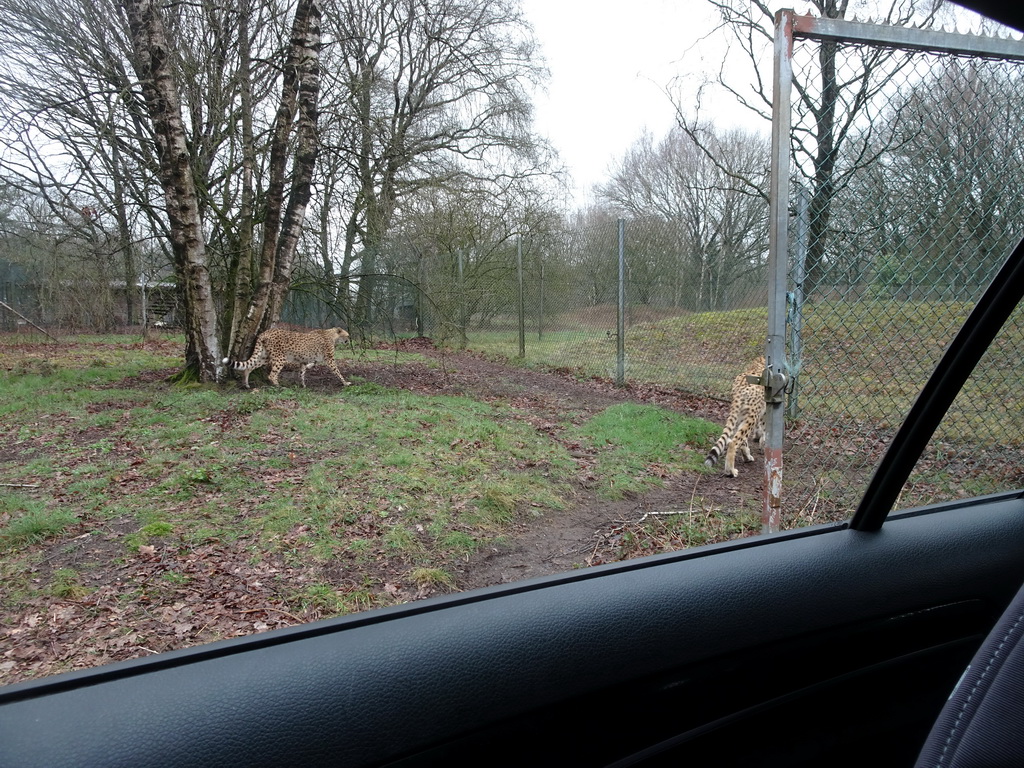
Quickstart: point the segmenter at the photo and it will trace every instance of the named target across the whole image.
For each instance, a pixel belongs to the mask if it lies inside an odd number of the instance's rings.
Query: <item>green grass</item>
[[[683,549],[755,534],[760,531],[761,523],[758,515],[750,512],[734,514],[698,507],[692,510],[671,515],[662,515],[643,519],[635,523],[620,525],[612,531],[617,545],[619,560],[668,551]]]
[[[701,471],[704,451],[709,443],[720,431],[720,427],[704,420],[689,418],[661,408],[629,403],[609,407],[582,426],[576,434],[600,447],[597,473],[602,493],[611,498],[619,498],[661,484],[660,474],[687,471]]]
[[[627,324],[625,339],[624,374],[626,381],[647,383],[728,397],[730,381],[736,370],[761,354],[767,319],[767,309],[758,308],[724,312],[684,313],[658,321]],[[604,325],[547,331],[538,337],[536,331],[526,333],[523,365],[573,370],[581,377],[617,378],[618,368],[614,308],[606,309]],[[470,349],[513,362],[519,361],[518,333],[507,331],[472,331],[467,342]],[[551,320],[560,325],[574,325],[572,316]]]
[[[365,587],[348,590],[341,590],[330,584],[324,583],[310,585],[293,597],[292,602],[296,604],[297,609],[301,611],[324,615],[341,615],[366,610],[375,606],[377,602],[377,598],[371,589]]]
[[[36,543],[59,535],[66,529],[77,522],[78,518],[74,510],[66,507],[51,506],[44,502],[21,493],[5,493],[0,496],[0,520],[8,519],[6,523],[0,525],[0,550],[12,549]]]
[[[439,587],[446,591],[452,591],[455,587],[455,581],[451,574],[442,569],[434,568],[416,568],[411,572],[410,576],[413,582],[420,588],[435,588]]]
[[[339,391],[302,390],[293,380],[280,389],[239,390],[237,386],[179,386],[143,373],[169,370],[180,364],[180,348],[149,349],[111,337],[91,337],[45,347],[45,356],[32,357],[0,340],[0,432],[10,449],[0,467],[0,570],[14,595],[32,592],[30,573],[44,550],[71,533],[116,530],[120,539],[106,555],[131,558],[146,544],[176,552],[213,543],[233,547],[319,582],[323,588],[289,594],[289,604],[326,613],[352,610],[373,601],[369,574],[448,590],[457,562],[510,535],[536,515],[554,518],[570,505],[582,473],[578,455],[594,456],[592,487],[611,500],[640,493],[684,472],[703,471],[701,459],[721,427],[665,409],[631,404],[614,405],[578,427],[568,412],[553,429],[539,430],[509,403],[394,389],[363,382]],[[808,414],[827,423],[886,425],[893,402],[904,408],[968,307],[962,304],[906,304],[895,327],[896,308],[880,302],[807,309],[804,393]],[[732,376],[760,351],[766,313],[763,309],[679,316],[629,327],[628,378],[675,388],[684,369],[716,381],[726,397]],[[951,433],[942,433],[952,455],[968,433],[982,435],[973,445],[1005,449],[1011,476],[1024,438],[1019,424],[1024,392],[1018,370],[1023,341],[1019,334],[997,342],[986,364],[1005,378],[972,382]],[[527,364],[573,369],[581,376],[607,376],[614,368],[615,339],[597,324],[586,331],[559,330],[528,338]],[[628,533],[637,553],[659,538],[686,546],[742,533],[747,523],[689,516]],[[937,463],[919,476],[909,499],[925,498],[928,485],[953,493],[985,491],[994,480],[981,470],[966,480]],[[396,365],[433,363],[416,354],[345,349],[338,357]],[[494,356],[516,357],[515,334],[472,334],[469,345]],[[54,593],[76,594],[75,576],[41,582]],[[895,376],[888,369],[923,344],[925,348]],[[819,472],[839,488],[854,485],[844,475]],[[324,575],[350,570],[355,574],[340,587]],[[821,349],[837,362],[824,371]],[[859,450],[836,441],[825,449]],[[821,488],[822,503],[839,491]],[[583,449],[570,455],[566,445],[575,442]]]
[[[579,346],[590,348],[594,346],[601,348],[607,345],[609,338],[606,330],[588,329],[548,331],[538,336],[536,329],[525,335],[527,358],[531,364],[572,367],[583,358],[584,353],[575,351]],[[518,332],[502,331],[472,331],[468,339],[468,347],[494,357],[505,359],[516,359],[519,354]],[[615,346],[613,339],[609,347],[614,360]]]
[[[180,386],[158,379],[142,385],[126,379],[149,370],[171,369],[179,360],[133,348],[118,349],[111,339],[86,340],[48,349],[47,365],[18,365],[18,350],[0,348],[0,403],[8,415],[6,439],[17,444],[24,461],[0,462],[0,482],[39,486],[28,493],[6,493],[0,506],[0,548],[6,553],[5,572],[31,567],[28,550],[80,523],[95,529],[118,525],[122,557],[135,558],[142,547],[155,545],[170,552],[215,542],[248,548],[256,557],[279,557],[296,568],[327,567],[341,556],[352,556],[372,573],[382,557],[434,576],[413,578],[423,589],[429,580],[448,590],[447,561],[465,558],[485,542],[498,539],[522,515],[551,514],[565,507],[575,466],[562,445],[518,418],[509,406],[461,397],[415,394],[371,384],[357,384],[334,396],[292,386],[243,392],[232,386]],[[297,602],[327,613],[354,609],[368,601],[359,591],[315,590]],[[425,360],[419,355],[356,351],[354,357],[399,365]],[[74,594],[71,578],[57,584],[52,593]],[[175,584],[176,571],[160,579]]]
[[[808,503],[822,491],[815,477],[825,475],[829,465],[863,462],[856,477],[844,478],[843,485],[856,495],[878,457],[861,449],[862,440],[874,448],[900,425],[935,365],[973,307],[969,301],[897,301],[868,298],[860,301],[830,300],[806,304],[803,315],[803,356],[798,391],[790,400],[801,420],[825,425],[832,445],[822,445],[817,457],[805,456]],[[723,312],[685,313],[652,322],[627,324],[625,340],[625,375],[628,383],[654,385],[728,400],[732,378],[762,351],[767,328],[767,309],[755,308]],[[971,457],[971,463],[1006,465],[1001,449],[1024,446],[1024,377],[1019,376],[1021,350],[1024,346],[1024,308],[990,347],[972,379],[958,397],[934,439],[937,451]],[[597,329],[614,327],[614,307],[593,307],[592,324],[577,331],[559,330],[538,341],[535,334],[527,334],[525,365],[571,368],[581,376],[615,377],[616,338]],[[518,355],[517,333],[511,331],[470,334],[470,346],[491,355]],[[983,474],[1002,477],[983,484],[990,492],[1013,486],[1012,467]],[[945,481],[936,474],[932,500],[944,498]],[[979,452],[987,450],[994,455],[982,462]],[[551,318],[570,325],[569,318]]]
[[[82,584],[80,574],[73,568],[62,568],[57,570],[51,576],[50,591],[55,597],[67,600],[78,600],[89,594],[90,589]]]

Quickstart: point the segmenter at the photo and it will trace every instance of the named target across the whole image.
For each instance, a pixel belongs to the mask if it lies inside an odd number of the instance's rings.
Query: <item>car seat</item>
[[[1024,766],[1024,603],[1024,587],[1022,587],[986,638],[968,666],[932,728],[915,765],[919,768],[976,768],[995,766]]]

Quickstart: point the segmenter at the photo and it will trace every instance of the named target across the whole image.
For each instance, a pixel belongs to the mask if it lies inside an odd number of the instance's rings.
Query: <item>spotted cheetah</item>
[[[735,466],[736,449],[740,447],[746,462],[754,461],[748,442],[748,435],[758,442],[763,450],[765,438],[765,415],[766,407],[764,386],[757,384],[752,384],[747,381],[747,376],[761,376],[765,369],[765,357],[760,357],[733,380],[730,411],[722,434],[707,456],[705,465],[712,468],[725,450],[726,454],[724,470],[726,476],[737,477],[739,473]]]
[[[248,378],[251,371],[261,366],[269,364],[268,379],[273,386],[279,386],[278,374],[288,364],[300,365],[301,386],[306,387],[305,378],[307,369],[317,364],[322,364],[330,368],[345,387],[351,384],[340,373],[334,358],[334,349],[336,344],[348,339],[350,335],[343,329],[338,327],[304,332],[297,332],[280,329],[272,329],[262,332],[257,339],[253,354],[248,361],[230,363],[229,358],[224,358],[223,363],[228,364],[236,371],[242,372],[242,383],[244,388],[249,388]]]

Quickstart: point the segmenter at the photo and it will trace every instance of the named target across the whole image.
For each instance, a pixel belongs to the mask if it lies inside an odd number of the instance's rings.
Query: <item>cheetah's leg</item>
[[[268,379],[273,386],[278,387],[280,386],[278,376],[281,371],[284,367],[284,361],[279,362],[271,362],[269,370]]]
[[[735,438],[728,441],[724,469],[724,475],[733,477],[737,477],[739,473],[735,466],[735,461],[737,446],[737,442]]]
[[[345,379],[338,368],[335,360],[331,359],[324,362],[333,372],[337,376],[341,382],[343,386],[350,386],[351,382]]]
[[[762,450],[763,451],[765,443],[766,438],[766,434],[765,429],[763,422],[759,422],[755,432],[754,439]]]
[[[744,458],[746,462],[751,462],[755,460],[751,453],[748,440],[745,436],[742,440],[741,449],[743,453]]]

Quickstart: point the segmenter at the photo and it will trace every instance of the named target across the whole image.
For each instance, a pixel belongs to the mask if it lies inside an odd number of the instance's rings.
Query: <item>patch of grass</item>
[[[419,567],[410,572],[409,577],[420,589],[441,589],[445,591],[451,591],[455,589],[455,581],[451,574],[440,568]]]
[[[295,595],[290,602],[297,603],[300,611],[315,616],[337,616],[370,609],[379,604],[379,596],[367,585],[346,589],[340,589],[329,583],[315,583],[306,586],[303,590]]]
[[[457,397],[428,397],[369,386],[364,393],[347,389],[345,401],[320,399],[295,423],[305,444],[330,447],[328,459],[311,467],[302,488],[302,506],[314,520],[321,516],[349,517],[369,510],[379,515],[400,514],[407,523],[433,528],[435,518],[447,509],[466,510],[465,522],[490,528],[507,522],[517,506],[532,505],[557,509],[562,503],[562,483],[570,477],[573,465],[563,447],[521,421],[511,419],[503,406]],[[275,428],[267,415],[254,413],[251,426],[255,431]],[[390,547],[404,548],[401,542],[391,541]],[[523,468],[511,473],[509,464]]]
[[[137,532],[126,534],[123,539],[126,549],[133,552],[138,551],[141,546],[149,545],[156,539],[166,538],[174,533],[175,529],[173,525],[165,520],[158,519],[142,526]]]
[[[344,612],[346,604],[343,595],[330,584],[323,583],[309,584],[296,598],[304,611],[312,611],[332,615]]]
[[[19,510],[12,513],[12,517],[0,530],[0,549],[8,549],[31,544],[57,536],[67,528],[78,522],[78,518],[73,511],[65,507],[49,508],[41,502],[16,494],[11,494],[14,498],[5,499],[2,506],[10,510]]]
[[[518,500],[516,496],[509,488],[496,485],[490,485],[482,491],[478,504],[482,519],[488,524],[501,527],[513,521]]]
[[[369,587],[363,587],[350,590],[341,594],[341,604],[338,613],[342,615],[352,613],[368,610],[378,606],[380,602],[378,595]]]
[[[161,579],[175,586],[183,586],[191,583],[192,578],[185,574],[175,571],[167,571],[161,574]]]
[[[57,470],[51,458],[37,458],[25,462],[20,467],[21,472],[27,477],[44,478],[52,477]]]
[[[699,507],[673,514],[646,516],[636,521],[616,525],[604,533],[604,539],[608,546],[606,560],[623,560],[730,540],[759,533],[761,525],[759,516],[754,512],[738,513],[727,513]]]
[[[82,583],[80,575],[75,569],[67,568],[56,569],[52,575],[49,590],[56,597],[69,600],[80,600],[92,591]]]
[[[144,526],[140,531],[140,534],[148,538],[159,538],[171,535],[174,531],[174,526],[166,521],[158,521]]]
[[[389,527],[383,538],[383,543],[386,548],[400,552],[405,554],[409,554],[419,549],[419,544],[413,533],[403,526],[399,525],[394,525]]]
[[[239,416],[246,416],[260,411],[271,406],[273,401],[266,391],[261,389],[259,390],[243,390],[243,394],[235,399],[232,404],[232,411]]]
[[[766,307],[722,312],[687,313],[666,311],[671,316],[655,319],[658,313],[651,311],[640,313],[631,307],[626,329],[625,350],[625,379],[728,397],[731,380],[735,373],[763,352],[764,330],[767,324]],[[526,359],[519,360],[518,335],[514,330],[471,333],[469,347],[512,364],[575,371],[581,377],[617,378],[618,369],[615,307],[595,307],[593,312],[553,317],[550,322],[551,329],[538,338],[536,333],[526,335]]]
[[[392,364],[396,366],[412,363],[422,364],[431,367],[437,367],[437,361],[414,352],[369,348],[365,349],[346,346],[337,347],[335,358],[339,361],[339,368],[348,360],[354,360],[359,362]]]
[[[372,552],[375,546],[374,542],[365,538],[350,539],[347,544],[347,549],[354,554],[359,555],[364,555]]]
[[[477,539],[470,535],[462,531],[448,531],[439,537],[439,543],[447,550],[452,551],[459,555],[469,555],[476,551],[479,547],[479,543]]]
[[[625,403],[609,407],[591,419],[577,430],[576,434],[599,448],[598,475],[602,494],[610,498],[620,498],[660,484],[664,475],[687,470],[701,470],[704,448],[720,431],[720,427],[704,420],[691,418],[657,407]]]

